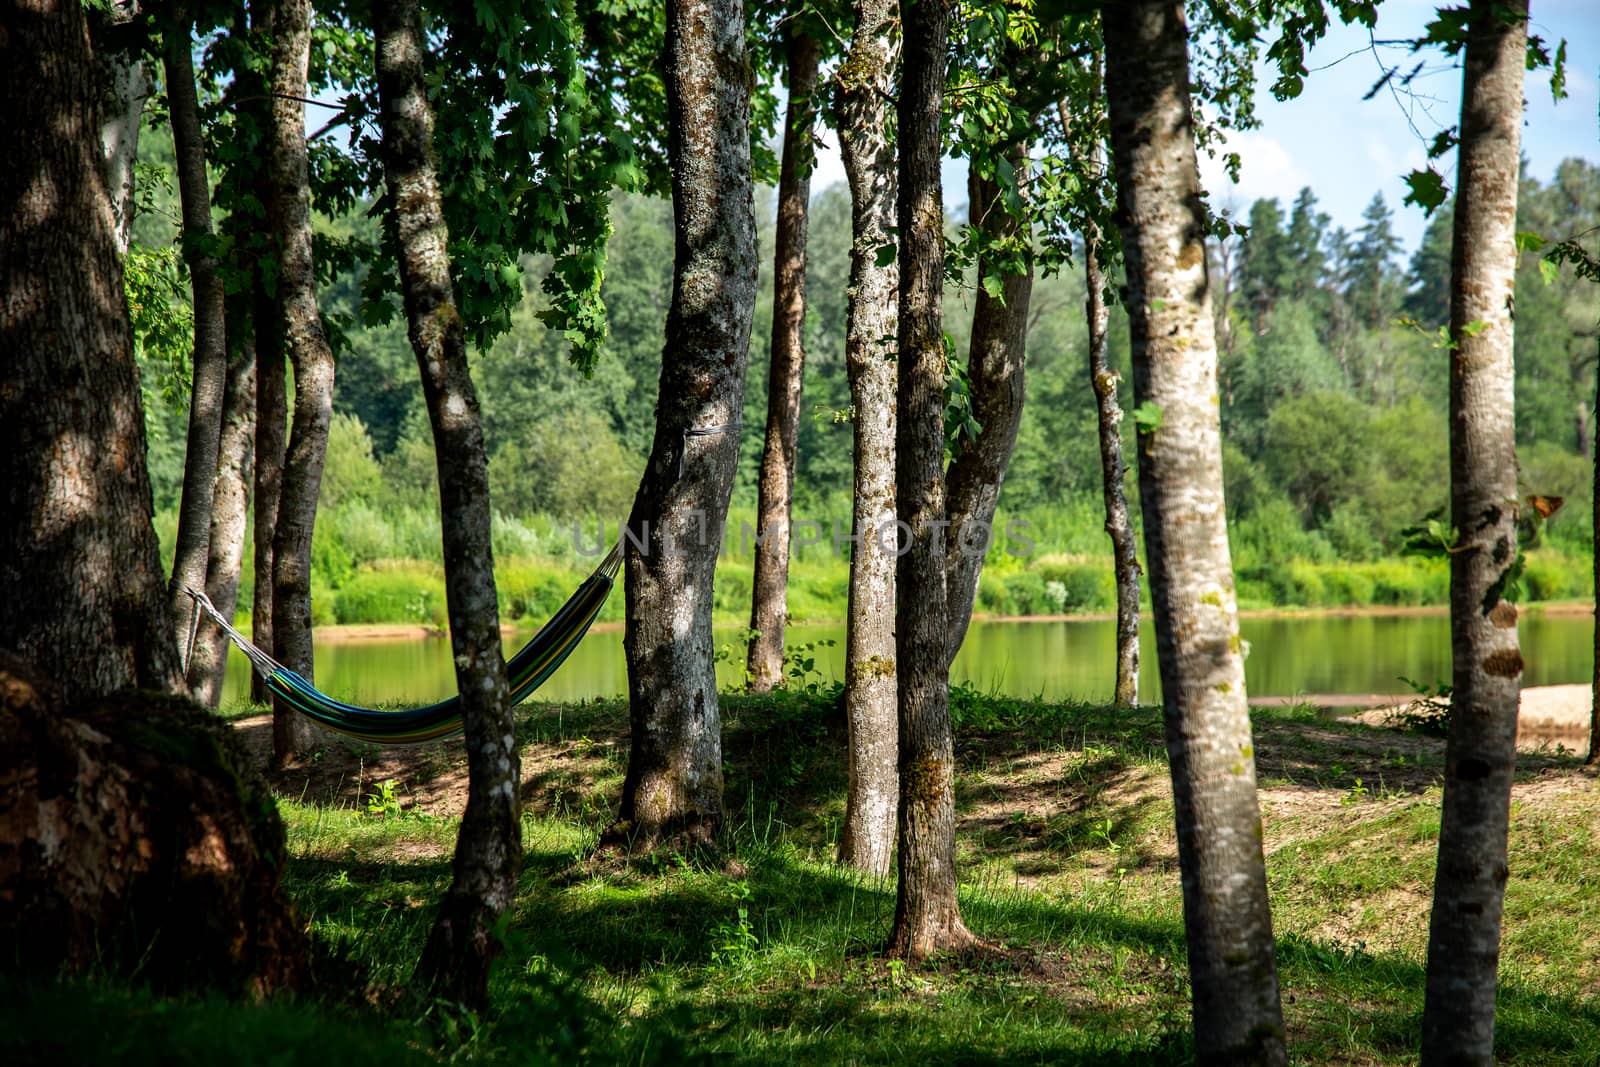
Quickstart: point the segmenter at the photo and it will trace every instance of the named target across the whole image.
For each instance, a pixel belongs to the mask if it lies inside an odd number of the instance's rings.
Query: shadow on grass
[[[591,870],[578,849],[531,845],[525,857],[523,886],[495,989],[513,995],[543,970],[575,977],[617,1013],[619,1028],[636,1019],[664,1027],[692,1047],[730,1062],[855,1062],[1172,1064],[1192,1058],[1181,922],[1129,914],[1110,891],[1072,900],[985,882],[962,888],[963,911],[977,932],[1039,962],[1010,970],[946,962],[926,971],[895,971],[876,957],[894,914],[893,886],[804,859],[802,849],[826,843],[827,816],[843,791],[844,731],[827,703],[780,697],[730,698],[726,740],[732,846],[747,872],[743,879],[666,860],[619,869]],[[975,841],[980,852],[1021,866],[1036,856],[1066,858],[1100,841],[1136,835],[1164,802],[1148,795],[1105,809],[1099,794],[1161,746],[1160,711],[1009,705],[980,725],[969,722],[961,742],[963,768],[998,777],[962,799],[1003,811],[1031,787],[1004,780],[1004,766],[1051,750],[1071,757],[1070,772],[1052,793],[1053,816],[978,820]],[[1424,974],[1414,959],[1287,936],[1278,947],[1292,1048],[1307,1061],[1406,1062],[1418,1046]],[[399,973],[408,967],[450,873],[445,858],[400,858],[393,862],[295,860],[290,889],[303,906],[343,928],[375,930],[371,961]],[[1497,1053],[1511,1060],[1546,1063],[1600,1063],[1600,1010],[1586,998],[1543,994],[1509,983],[1500,992]],[[1372,729],[1275,714],[1258,723],[1258,742],[1303,786],[1344,792],[1339,776],[1416,750]],[[527,728],[548,742],[626,728],[614,707],[537,712]],[[1033,728],[1017,725],[1039,709]],[[582,811],[557,816],[588,822]]]

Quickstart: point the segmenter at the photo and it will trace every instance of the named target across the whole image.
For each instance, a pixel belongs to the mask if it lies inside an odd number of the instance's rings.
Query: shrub
[[[1326,596],[1325,603],[1329,606],[1362,606],[1372,604],[1376,587],[1373,578],[1366,568],[1360,565],[1346,565],[1334,564],[1325,568],[1321,576]]]
[[[1592,566],[1588,561],[1558,553],[1535,551],[1527,554],[1522,577],[1522,599],[1528,601],[1555,600],[1581,598],[1591,596],[1593,579]]]
[[[334,613],[341,624],[409,622],[443,625],[447,619],[444,581],[439,567],[410,561],[381,561],[362,568],[337,593],[334,599]]]
[[[1047,584],[1059,586],[1059,593],[1055,598],[1057,605],[1051,610],[1078,613],[1113,610],[1116,598],[1114,565],[1110,559],[1086,559],[1047,555],[1036,561],[1032,569],[1042,577]]]

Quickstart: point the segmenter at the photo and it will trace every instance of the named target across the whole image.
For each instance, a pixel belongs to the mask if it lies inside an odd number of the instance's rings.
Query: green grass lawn
[[[894,885],[844,871],[830,860],[844,808],[843,720],[830,694],[724,698],[729,830],[721,862],[594,863],[588,855],[616,808],[626,757],[626,708],[615,703],[523,709],[525,872],[494,982],[495,1014],[480,1020],[437,1004],[391,1016],[447,883],[462,781],[459,746],[393,755],[336,744],[300,773],[277,779],[292,850],[286,881],[316,941],[326,1002],[248,1007],[196,1001],[158,1002],[102,984],[25,990],[7,999],[22,1018],[0,1050],[51,1024],[67,1036],[50,1061],[214,1062],[221,1047],[234,1062],[291,1062],[287,1048],[381,1064],[439,1058],[477,1062],[971,1063],[1177,1064],[1189,1061],[1188,997],[1171,807],[1159,713],[1017,702],[958,690],[958,825],[964,915],[989,947],[920,969],[887,963],[877,955],[893,917]],[[1437,833],[1442,742],[1419,735],[1323,720],[1295,710],[1257,714],[1257,754],[1286,1022],[1296,1063],[1399,1064],[1414,1061],[1420,1028],[1427,919]],[[1593,874],[1600,791],[1569,754],[1525,757],[1516,792],[1499,1004],[1497,1051],[1506,1063],[1600,1063],[1600,882]]]

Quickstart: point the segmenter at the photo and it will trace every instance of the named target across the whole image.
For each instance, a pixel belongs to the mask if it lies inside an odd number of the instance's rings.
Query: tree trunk
[[[139,41],[131,39],[140,4],[125,0],[110,5],[104,12],[89,9],[91,45],[98,66],[104,103],[104,117],[100,135],[106,183],[116,221],[116,240],[119,256],[126,256],[130,242],[135,200],[135,165],[143,109],[154,87]]]
[[[176,691],[182,687],[153,526],[143,413],[124,296],[117,230],[101,154],[102,107],[82,8],[77,2],[31,0],[6,6],[7,62],[0,64],[0,139],[18,152],[0,176],[0,347],[0,482],[5,497],[0,520],[0,647],[14,650],[39,669],[63,680],[68,700],[131,686]]]
[[[1109,309],[1105,299],[1106,283],[1099,256],[1100,238],[1098,227],[1091,223],[1085,235],[1086,315],[1088,327],[1089,370],[1091,385],[1096,399],[1106,531],[1112,543],[1117,597],[1116,661],[1114,703],[1128,708],[1138,704],[1139,662],[1139,621],[1141,569],[1123,482],[1126,468],[1122,457],[1120,430],[1122,414],[1116,393],[1120,376],[1110,367],[1107,352]]]
[[[519,760],[501,643],[492,551],[487,463],[479,405],[469,371],[464,328],[453,297],[446,225],[432,157],[433,118],[424,82],[425,34],[418,0],[398,0],[374,8],[376,72],[381,103],[382,149],[410,340],[420,368],[436,448],[450,633],[468,752],[469,794],[455,853],[453,880],[416,971],[418,982],[436,995],[481,1009],[487,1005],[489,966],[496,949],[495,926],[514,900],[521,855],[518,796]]]
[[[849,777],[845,820],[839,845],[840,861],[877,876],[891,872],[898,796],[895,643],[895,555],[884,549],[880,531],[895,537],[895,407],[896,367],[891,339],[896,333],[897,266],[878,266],[877,249],[894,243],[896,174],[894,149],[889,137],[888,106],[894,87],[894,68],[899,49],[894,0],[856,0],[854,32],[847,61],[840,71],[837,103],[840,150],[852,197],[852,239],[846,351],[854,427],[853,541],[849,579],[845,708],[849,734]]]
[[[819,56],[818,41],[801,32],[788,35],[786,53],[788,103],[781,164],[775,244],[773,313],[766,436],[759,477],[758,538],[754,562],[748,670],[752,691],[767,692],[783,681],[791,509],[803,378],[807,224],[815,105],[812,98],[816,87]]]
[[[248,301],[256,363],[253,571],[252,640],[259,648],[273,650],[273,549],[286,448],[287,424],[287,397],[282,332],[274,293],[269,290],[260,251],[248,260],[250,290],[241,303]],[[244,65],[237,73],[237,108],[248,111],[268,145],[272,135],[267,80],[254,66]],[[249,34],[259,42],[257,55],[270,51],[272,18],[275,0],[249,0]],[[297,738],[310,732],[290,710],[273,710],[274,751],[294,751],[298,745]],[[260,159],[236,161],[235,166],[249,168],[246,180],[259,183],[269,231],[271,192],[267,168]],[[266,704],[271,698],[260,675],[251,671],[250,703]],[[273,242],[269,232],[266,244],[270,248]]]
[[[630,515],[626,563],[626,653],[629,677],[631,745],[619,821],[606,833],[606,846],[652,849],[668,839],[688,848],[712,845],[723,820],[721,734],[713,660],[712,585],[736,465],[746,359],[755,301],[756,256],[748,130],[749,104],[742,9],[739,0],[667,0],[665,48],[671,178],[675,226],[675,274],[663,353],[652,451]]]
[[[1493,1059],[1494,1014],[1502,907],[1506,880],[1509,812],[1522,669],[1515,607],[1502,596],[1517,555],[1517,467],[1515,453],[1512,301],[1517,257],[1515,240],[1527,3],[1472,0],[1464,59],[1463,97],[1452,259],[1450,412],[1451,440],[1451,521],[1461,540],[1450,555],[1453,684],[1437,868],[1430,931],[1422,1047],[1422,1064],[1490,1064]]]
[[[332,408],[334,361],[319,318],[313,262],[309,182],[302,99],[306,96],[310,46],[311,0],[279,0],[273,15],[271,77],[270,216],[278,260],[277,299],[282,338],[295,372],[293,420],[282,475],[273,546],[273,598],[272,621],[275,658],[310,681],[314,670],[310,595],[312,539]],[[279,702],[275,709],[274,760],[281,767],[309,744],[310,723]]]
[[[286,449],[287,423],[287,401],[285,362],[275,300],[268,294],[258,273],[254,279],[254,333],[256,368],[256,393],[255,462],[253,500],[254,576],[252,618],[252,640],[259,648],[273,649],[273,550]],[[274,752],[296,750],[300,717],[287,708],[273,708]],[[263,680],[252,670],[250,702],[260,705],[270,699]]]
[[[1136,394],[1160,411],[1160,425],[1140,438],[1140,485],[1172,777],[1198,1062],[1202,1064],[1284,1064],[1286,1060],[1234,587],[1225,521],[1214,329],[1209,296],[1205,217],[1194,147],[1183,5],[1175,0],[1142,0],[1105,10],[1106,82],[1124,251]]]
[[[209,536],[209,549],[205,593],[223,616],[232,619],[236,609],[252,479],[255,414],[256,355],[248,333],[232,343],[223,405],[221,434]],[[214,709],[221,699],[230,642],[227,634],[202,615],[187,666],[187,679],[192,699]]]
[[[215,483],[217,479],[223,400],[228,375],[223,284],[213,246],[210,187],[192,61],[189,14],[181,5],[172,12],[162,32],[163,56],[182,210],[182,244],[191,277],[194,331],[191,398],[183,484],[173,566],[168,588],[176,645],[185,650],[193,605],[186,590],[202,591],[206,586]]]
[[[1109,308],[1105,298],[1108,286],[1100,257],[1104,239],[1099,225],[1092,217],[1086,222],[1083,235],[1086,288],[1086,315],[1090,382],[1096,401],[1106,531],[1112,543],[1117,597],[1116,666],[1114,701],[1119,706],[1132,707],[1138,704],[1139,658],[1139,590],[1141,571],[1124,486],[1126,470],[1122,455],[1120,428],[1123,415],[1118,400],[1119,374],[1110,367],[1107,351]],[[1107,166],[1103,144],[1097,139],[1089,154],[1091,167],[1097,171]],[[1097,117],[1103,104],[1097,69],[1092,103]],[[1227,330],[1227,267],[1223,267],[1223,330]],[[1070,128],[1067,106],[1064,100],[1058,104],[1063,129]]]
[[[1029,306],[1033,283],[1030,254],[1027,270],[1004,275],[999,299],[980,286],[976,295],[967,369],[973,414],[981,428],[976,440],[964,440],[947,473],[949,529],[945,546],[948,605],[948,660],[954,661],[969,626],[998,500],[1020,426],[1024,397],[1024,368]],[[993,240],[1030,242],[1029,225],[1007,213],[998,182],[978,176],[975,170],[969,172],[969,209],[972,224]],[[1022,174],[1027,166],[1026,145],[1013,144],[1002,152]],[[989,261],[979,256],[979,277],[992,268]]]
[[[896,449],[897,514],[910,530],[910,547],[897,563],[899,726],[898,882],[896,912],[887,952],[911,960],[968,945],[974,940],[959,914],[954,844],[953,745],[948,698],[948,662],[943,411],[946,364],[941,315],[943,260],[941,157],[941,112],[951,8],[947,0],[927,0],[904,8],[904,56],[896,119],[900,146],[897,210],[900,267]]]
[[[152,693],[121,692],[67,704],[56,686],[9,653],[0,649],[0,893],[0,930],[8,978],[21,970],[55,983],[64,972],[88,973],[97,982],[113,976],[167,993],[182,990],[259,998],[276,990],[308,985],[310,966],[304,927],[280,885],[287,840],[271,791],[254,769],[234,728],[185,700]]]
[[[1600,763],[1600,537],[1593,540],[1593,571],[1596,594],[1595,622],[1593,639],[1590,732],[1586,764],[1592,766]],[[1592,500],[1591,531],[1600,530],[1600,460],[1592,464],[1591,496]],[[1600,363],[1597,364],[1595,411],[1600,414]]]

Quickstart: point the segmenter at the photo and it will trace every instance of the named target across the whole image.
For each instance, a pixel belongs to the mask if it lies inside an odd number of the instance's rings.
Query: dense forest
[[[1438,331],[1448,319],[1450,206],[1434,214],[1420,248],[1407,252],[1392,231],[1393,209],[1375,196],[1354,234],[1332,226],[1308,188],[1288,202],[1258,200],[1241,220],[1242,231],[1214,244],[1229,521],[1243,599],[1254,607],[1443,603],[1444,570],[1403,555],[1406,531],[1444,504],[1447,447]],[[473,364],[483,395],[499,556],[513,590],[575,572],[573,523],[592,546],[598,519],[612,539],[628,508],[652,433],[660,332],[670,291],[670,205],[658,199],[621,195],[614,201],[604,296],[611,327],[592,377],[573,371],[564,335],[541,322],[543,261],[524,260],[521,301],[506,333]],[[335,277],[324,293],[325,315],[345,325],[315,561],[318,619],[327,622],[440,621],[443,610],[431,442],[402,328],[360,328],[363,274],[355,269]],[[1095,402],[1086,377],[1082,274],[1066,269],[1037,283],[1026,339],[1031,394],[1001,498],[1002,511],[1031,525],[1028,559],[992,553],[981,608],[1004,615],[1108,610],[1114,605],[1109,546],[1101,529]],[[1577,598],[1591,593],[1590,461],[1596,344],[1589,284],[1565,272],[1546,280],[1531,249],[1518,267],[1517,452],[1525,490],[1566,500],[1527,570],[1531,600]],[[799,547],[791,614],[814,621],[844,617],[844,565],[833,553],[834,522],[849,530],[851,441],[844,347],[849,243],[849,191],[836,185],[815,194],[809,248],[805,387],[795,484],[795,515],[820,525],[817,547]],[[1549,183],[1523,178],[1518,229],[1556,239],[1600,226],[1600,167],[1576,158],[1562,163]],[[151,397],[152,469],[160,530],[175,529],[188,394],[175,386]],[[717,602],[720,618],[743,620],[753,539],[734,522]],[[754,530],[760,434],[743,434],[733,511]],[[155,211],[135,222],[136,254],[171,263],[175,230]],[[957,354],[967,350],[972,289],[951,282],[947,326]],[[1112,318],[1112,352],[1124,408],[1132,408],[1125,317]],[[540,621],[560,603],[554,581],[544,597],[508,594],[511,617]],[[764,268],[751,353],[767,352],[772,278]],[[759,427],[766,409],[765,376],[753,373],[746,391],[745,426]],[[761,246],[772,245],[770,189],[755,210]],[[183,317],[188,286],[171,276],[172,315]],[[145,135],[153,167],[162,162],[160,128]],[[184,346],[162,367],[181,380]]]
[[[1436,131],[1405,197],[1430,215],[1419,248],[1405,249],[1381,194],[1352,229],[1334,226],[1310,187],[1218,213],[1199,163],[1256,122],[1257,81],[1295,102],[1336,20],[1380,47],[1376,0],[1140,0],[1103,4],[584,0],[550,6],[252,0],[210,4],[9,0],[0,13],[0,451],[0,1060],[22,1064],[360,1059],[386,1063],[1017,1062],[1283,1067],[1293,1062],[1592,1063],[1600,1059],[1592,858],[1600,799],[1600,673],[1578,685],[1524,685],[1558,618],[1570,637],[1594,609],[1600,167],[1575,157],[1537,181],[1523,149],[1529,86],[1567,94],[1570,51],[1518,0],[1440,8],[1367,94],[1408,95],[1430,61],[1460,77],[1459,122]],[[1379,605],[1425,610],[1320,614],[1366,625],[1364,655],[1401,632],[1448,646],[1449,675],[1405,699],[1340,688],[1286,704],[1247,685],[1244,610]],[[951,681],[970,636],[975,617],[1115,612],[1115,645],[1090,652],[1085,620],[997,619],[982,630],[1051,635],[1048,654],[1091,659],[1116,685],[1107,704],[1021,699]],[[363,708],[317,678],[319,625],[428,622],[399,652],[447,648],[454,695]],[[620,622],[624,695],[540,702],[597,622]],[[843,677],[826,680],[790,621],[844,620]],[[836,136],[846,184],[811,188],[820,130]],[[1141,627],[1152,640],[1160,707],[1140,696]],[[253,673],[248,700],[221,684],[236,651]],[[966,206],[944,184],[950,157],[966,161]]]

